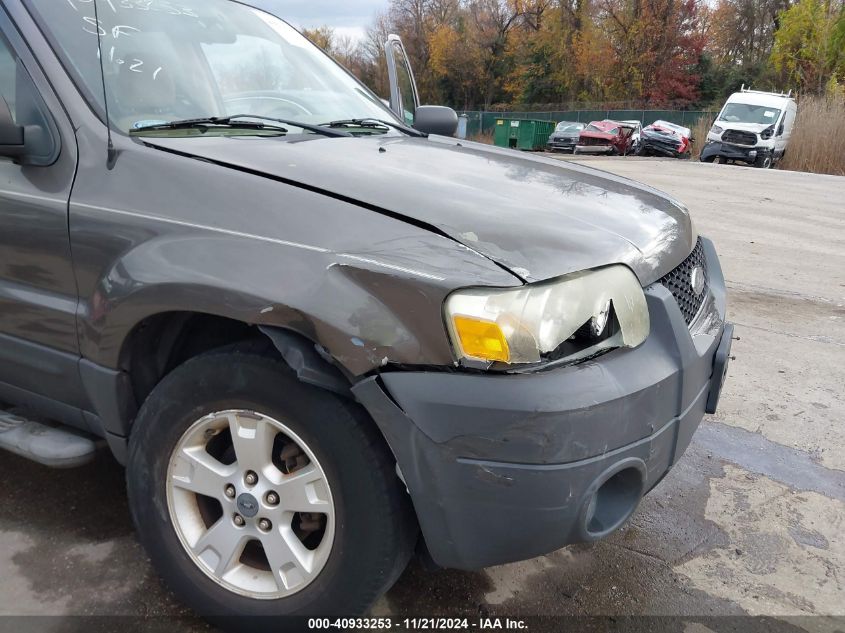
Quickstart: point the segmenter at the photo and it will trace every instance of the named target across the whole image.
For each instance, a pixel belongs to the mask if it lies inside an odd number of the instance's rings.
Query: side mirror
[[[11,111],[5,99],[0,96],[0,157],[6,157],[19,158],[25,153],[24,128],[16,125],[12,117]]]
[[[414,126],[416,130],[429,134],[447,136],[454,136],[457,131],[459,122],[457,114],[453,109],[442,106],[421,106],[417,108]]]

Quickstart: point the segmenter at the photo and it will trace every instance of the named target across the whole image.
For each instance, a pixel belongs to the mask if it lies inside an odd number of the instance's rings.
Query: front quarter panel
[[[71,203],[71,237],[81,296],[79,325],[82,356],[105,367],[119,369],[123,344],[130,332],[149,315],[186,311],[213,314],[252,324],[289,328],[324,346],[349,373],[359,376],[388,363],[408,365],[448,365],[454,362],[442,318],[442,302],[453,289],[472,285],[517,286],[519,280],[478,254],[440,235],[335,199],[250,174],[142,146],[127,139],[117,139],[124,146],[112,171],[94,154],[82,165]]]

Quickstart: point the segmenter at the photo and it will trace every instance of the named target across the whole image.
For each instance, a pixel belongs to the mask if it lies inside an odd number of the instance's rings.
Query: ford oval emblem
[[[697,266],[692,271],[690,279],[691,287],[696,297],[701,297],[705,290],[706,282],[705,272],[702,266]]]
[[[259,506],[257,499],[250,494],[244,493],[237,498],[237,508],[242,515],[247,518],[253,518],[258,514]]]

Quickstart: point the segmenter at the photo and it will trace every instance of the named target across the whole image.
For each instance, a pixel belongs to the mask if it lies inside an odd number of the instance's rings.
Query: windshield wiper
[[[337,130],[332,129],[327,126],[306,123],[293,120],[269,117],[260,115],[246,114],[239,114],[225,117],[221,119],[227,123],[235,119],[257,119],[263,121],[268,121],[300,128],[304,130],[310,131],[324,136],[333,138],[348,137],[352,136],[351,134]]]
[[[292,120],[274,118],[250,114],[239,114],[223,117],[210,117],[180,120],[164,123],[159,123],[141,127],[132,131],[132,133],[159,130],[172,130],[198,128],[211,126],[226,127],[237,129],[271,130],[288,133],[288,129],[280,126],[286,125],[296,127],[332,138],[353,136],[348,133],[322,126],[310,124]],[[236,119],[254,119],[259,121],[240,121]],[[279,125],[269,125],[263,121],[281,124]]]
[[[195,128],[214,127],[227,127],[231,128],[260,130],[267,129],[274,130],[285,133],[289,132],[286,128],[278,126],[269,126],[264,123],[241,121],[243,122],[235,122],[231,121],[231,117],[207,117],[203,118],[199,118],[179,120],[168,122],[155,123],[139,127],[130,131],[130,134],[147,131],[189,129]]]
[[[361,119],[353,119],[333,121],[322,125],[325,127],[332,128],[349,127],[353,126],[372,129],[385,128],[398,130],[410,136],[419,137],[427,137],[428,135],[413,128],[385,120],[370,118],[365,118]]]

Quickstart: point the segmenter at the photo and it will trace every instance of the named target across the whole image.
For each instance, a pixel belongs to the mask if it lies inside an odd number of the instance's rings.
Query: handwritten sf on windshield
[[[119,14],[119,9],[142,11],[164,12],[171,15],[197,18],[200,17],[189,8],[177,5],[170,2],[149,0],[102,0],[103,4],[109,8],[114,14]],[[134,33],[140,33],[141,29],[127,24],[116,25],[107,30],[103,25],[103,21],[98,22],[93,16],[82,16],[83,30],[87,33],[117,42],[122,38],[130,37]],[[144,60],[136,58],[124,59],[116,55],[116,44],[111,43],[107,45],[108,51],[108,61],[119,66],[129,63],[129,71],[136,73],[142,73],[150,71],[144,68],[145,64]],[[95,0],[66,0],[73,9],[79,13],[79,5],[92,5]],[[152,77],[155,81],[163,68],[159,66],[152,71]]]

